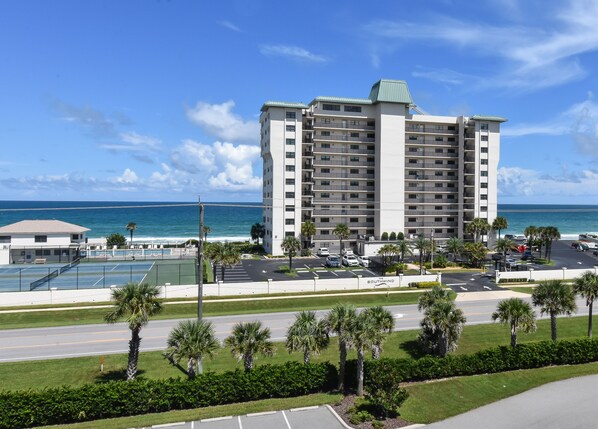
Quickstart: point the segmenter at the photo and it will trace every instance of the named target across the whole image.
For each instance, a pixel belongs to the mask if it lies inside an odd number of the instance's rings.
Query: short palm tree
[[[302,311],[296,315],[296,321],[288,328],[286,338],[286,347],[289,353],[300,351],[303,352],[304,364],[309,364],[311,354],[319,354],[321,350],[327,347],[329,343],[329,334],[324,320],[318,320],[314,311]]]
[[[498,237],[500,240],[501,236],[501,231],[507,229],[508,227],[508,222],[506,218],[501,216],[497,216],[492,223],[491,228],[492,226],[492,230],[494,230],[498,232]]]
[[[339,240],[340,247],[340,251],[344,250],[343,249],[343,240],[344,240],[348,239],[350,235],[350,231],[348,226],[346,224],[342,223],[336,225],[332,232]]]
[[[292,259],[297,253],[301,248],[301,243],[296,237],[292,236],[286,236],[281,243],[281,247],[284,252],[288,254],[289,260],[289,271],[292,271]]]
[[[138,361],[141,338],[139,334],[143,326],[147,325],[151,317],[159,313],[162,309],[162,304],[159,298],[160,291],[158,287],[143,283],[139,284],[135,283],[127,283],[125,286],[113,289],[112,294],[112,300],[114,307],[105,317],[106,323],[115,323],[122,319],[128,324],[131,331],[131,338],[129,345],[128,363],[126,372],[127,380],[134,380],[138,369]]]
[[[575,301],[575,295],[571,287],[560,280],[552,280],[540,284],[534,291],[532,295],[532,302],[534,306],[540,307],[541,314],[549,314],[551,321],[551,338],[554,343],[557,339],[557,322],[556,317],[561,314],[571,315],[577,309]]]
[[[364,360],[365,350],[377,342],[381,342],[380,338],[382,334],[374,319],[364,310],[356,316],[350,326],[349,333],[350,331],[351,340],[357,352],[357,396],[363,396],[364,372]]]
[[[253,224],[250,231],[251,237],[252,239],[256,241],[256,244],[260,244],[259,243],[260,238],[263,238],[265,233],[265,229],[264,225],[258,222],[258,223]]]
[[[465,229],[465,232],[474,236],[474,242],[478,242],[480,237],[488,233],[490,226],[485,218],[475,218],[469,223],[468,223]]]
[[[517,333],[519,329],[526,333],[534,332],[537,328],[535,314],[530,304],[519,298],[510,298],[501,301],[498,303],[496,311],[491,316],[493,321],[498,321],[503,324],[510,325],[511,331],[511,347],[515,348],[517,345]]]
[[[325,319],[326,326],[329,331],[336,334],[338,338],[339,352],[339,377],[338,390],[343,392],[344,388],[345,368],[348,349],[352,347],[351,328],[357,316],[356,310],[354,306],[349,304],[337,304],[330,310]]]
[[[530,225],[524,229],[524,235],[527,239],[528,241],[527,246],[531,249],[535,242],[538,234],[538,229],[535,225]]]
[[[219,342],[216,337],[214,328],[211,322],[203,320],[185,320],[180,322],[170,333],[167,340],[167,348],[163,356],[175,365],[182,361],[187,361],[187,374],[190,380],[196,377],[196,373],[202,373],[202,361],[205,356],[213,357],[214,352],[220,347]]]
[[[573,289],[575,293],[586,299],[586,304],[589,310],[588,325],[588,337],[592,338],[592,323],[593,303],[598,297],[598,275],[589,271],[575,279]]]
[[[462,240],[457,237],[453,237],[449,239],[448,239],[446,243],[446,250],[452,255],[453,261],[463,252],[464,246],[463,240]]]
[[[133,234],[137,227],[136,223],[132,222],[129,222],[126,226],[126,230],[129,231],[130,235],[130,243],[134,242],[133,241]]]
[[[425,311],[431,307],[436,302],[441,300],[445,300],[452,301],[453,297],[450,289],[444,289],[439,286],[434,286],[434,287],[424,292],[418,299],[418,311]]]
[[[425,253],[431,250],[432,245],[430,240],[426,239],[423,235],[421,235],[413,241],[414,248],[418,250],[419,254],[419,260],[420,274],[424,274],[423,262]]]
[[[312,238],[316,233],[316,229],[315,225],[312,221],[308,220],[304,222],[303,222],[301,226],[301,236],[304,238],[307,245],[307,248],[311,248],[311,244]]]
[[[205,252],[209,259],[215,264],[220,264],[221,272],[221,281],[225,281],[225,270],[239,263],[241,259],[240,251],[231,243],[222,244],[221,242],[213,242],[215,243],[210,243]]]
[[[381,257],[385,269],[391,265],[393,259],[398,253],[398,249],[396,245],[392,244],[386,244],[381,246],[377,253],[377,255]]]
[[[494,246],[494,250],[498,252],[502,253],[503,259],[503,260],[506,264],[506,259],[507,253],[513,250],[517,250],[517,245],[511,240],[507,238],[501,238],[497,239]]]
[[[382,333],[391,333],[394,327],[394,318],[391,312],[386,309],[382,306],[375,306],[366,309],[362,312],[371,319],[371,321],[377,330]],[[372,359],[379,359],[381,354],[383,341],[385,337],[382,334],[374,339],[371,345],[372,355]]]
[[[202,229],[202,233],[204,242],[207,242],[207,237],[212,231],[212,230],[209,226],[205,225],[204,225]]]
[[[435,354],[441,356],[445,356],[450,352],[456,350],[461,333],[466,320],[463,311],[455,306],[454,302],[447,300],[438,300],[425,311],[424,318],[421,323],[422,331],[418,337],[426,349]]]
[[[231,349],[231,354],[240,361],[243,361],[245,371],[250,371],[253,367],[253,363],[258,353],[269,357],[274,355],[275,349],[274,343],[270,341],[271,335],[270,329],[266,327],[262,327],[262,323],[259,321],[241,322],[234,325],[231,335],[224,340],[224,344]]]
[[[561,236],[560,232],[557,227],[551,226],[549,226],[545,228],[546,247],[546,257],[549,261],[551,260],[551,256],[552,246],[554,240],[558,240],[562,237]]]
[[[404,240],[399,240],[396,244],[396,249],[397,251],[400,256],[400,261],[403,262],[404,260],[405,255],[412,255],[412,251],[410,246],[408,242]]]

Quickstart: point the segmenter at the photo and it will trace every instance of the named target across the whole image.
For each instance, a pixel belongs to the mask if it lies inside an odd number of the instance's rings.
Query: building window
[[[328,193],[321,193],[320,196],[322,198],[330,198],[330,194]]]
[[[449,217],[445,220],[447,220],[447,222],[454,222],[455,219],[453,217]]]
[[[435,187],[437,188],[441,188],[443,187],[443,183],[435,183]]]
[[[359,197],[360,196],[356,193],[350,193],[350,198],[358,199]]]
[[[413,176],[417,176],[417,172],[413,170],[409,170],[408,175]]]
[[[417,164],[417,159],[409,159],[408,162],[410,164]]]
[[[366,184],[366,186],[374,187],[375,186],[375,182],[373,181],[367,181]]]
[[[350,137],[355,138],[359,138],[359,133],[355,132],[351,132],[350,135]]]
[[[291,219],[285,219],[285,225],[294,225],[295,221],[292,217]]]
[[[447,199],[454,199],[455,196],[452,194],[448,194],[447,197]]]
[[[488,195],[486,194],[482,194],[481,196],[480,194],[480,199],[482,200],[486,200],[488,199]]]
[[[286,141],[286,145],[295,145],[295,139],[291,138],[287,138]]]
[[[322,168],[321,171],[321,173],[328,174],[330,173],[330,168]]]
[[[487,207],[485,206],[481,206],[480,209],[480,211],[485,212],[487,212]]]
[[[334,104],[328,104],[324,103],[322,106],[323,111],[324,110],[331,111],[340,111],[340,105]]]
[[[320,222],[323,223],[328,223],[330,222],[330,218],[320,218]]]
[[[358,186],[359,184],[359,182],[357,181],[350,181],[350,186]]]
[[[454,229],[453,228],[449,228],[448,230],[447,228],[447,233],[454,233]]]
[[[328,136],[332,135],[330,133],[330,131],[321,131],[321,136]]]
[[[413,147],[409,147],[409,152],[417,152],[418,150],[418,148]]]
[[[481,176],[483,177],[487,177],[488,175],[488,171],[481,171]]]
[[[440,177],[443,176],[443,172],[441,171],[436,171],[435,173],[435,177],[436,176]]]
[[[435,194],[435,199],[442,199],[442,195],[440,194]]]
[[[446,139],[448,140],[446,141],[450,142],[454,142],[456,141],[454,137],[450,137]]]
[[[295,125],[286,125],[286,131],[293,132],[297,131],[296,130],[296,129]]]
[[[448,128],[449,131],[455,131],[456,129],[457,128],[453,125],[449,125]]]
[[[443,153],[443,149],[441,148],[435,148],[435,153]]]
[[[289,172],[294,172],[295,170],[295,166],[293,165],[286,165],[285,168],[286,171]]]
[[[408,186],[411,187],[417,187],[417,183],[411,182],[410,182]]]
[[[435,231],[433,232],[437,233],[441,233],[444,231],[440,228],[438,228],[433,230]]]
[[[418,139],[418,137],[416,136],[409,136],[409,140],[412,141],[417,141]]]
[[[352,145],[354,144],[350,145],[350,149],[355,150],[359,150],[359,145]]]
[[[435,160],[435,165],[442,165],[443,163],[443,161],[441,160]]]
[[[408,218],[407,221],[410,222],[416,222],[417,220],[416,218],[412,217],[410,218]]]
[[[34,237],[34,241],[37,243],[46,243],[47,241],[47,235],[37,235],[35,236]]]
[[[488,142],[488,136],[484,135],[482,136],[481,137],[481,141],[486,142]]]
[[[411,199],[416,199],[417,197],[417,195],[415,194],[408,194],[408,198]]]
[[[351,156],[350,159],[351,162],[359,162],[359,157],[355,156]]]
[[[453,148],[448,148],[447,151],[447,153],[451,154],[455,154],[455,149]]]
[[[488,183],[484,182],[482,183],[481,184],[481,188],[486,189],[484,188],[488,188]]]
[[[442,142],[444,141],[442,137],[435,137],[435,141],[438,142]]]
[[[295,207],[292,205],[286,205],[285,207],[285,211],[288,212],[293,212],[295,211]]]
[[[447,187],[450,188],[454,188],[455,186],[455,184],[453,183],[447,183]]]
[[[361,112],[362,110],[361,106],[353,106],[345,105],[344,107],[344,111],[347,112]]]
[[[285,233],[285,237],[294,237],[294,232],[292,231],[286,231]]]
[[[435,217],[434,220],[436,222],[442,222],[442,218],[440,217]]]
[[[287,111],[286,114],[286,118],[289,119],[296,119],[296,112]]]
[[[331,157],[327,155],[323,155],[319,158],[323,161],[330,161],[331,159]]]
[[[367,139],[368,138],[372,139],[375,138],[375,134],[373,133],[368,133],[367,135]]]
[[[330,181],[329,181],[325,180],[327,181],[322,181],[319,183],[323,186],[328,186],[330,185]]]
[[[357,218],[351,218],[350,217],[349,222],[356,223],[360,220]]]
[[[366,196],[367,199],[373,200],[375,197],[376,196],[372,193],[368,193]]]
[[[351,120],[350,123],[350,125],[357,126],[355,125],[360,125],[360,122],[356,120]]]
[[[286,198],[295,198],[295,193],[293,192],[286,192],[285,195]]]
[[[417,206],[408,206],[408,209],[411,210],[417,210]]]
[[[366,217],[366,222],[368,223],[372,223],[374,222],[374,218],[368,217],[367,219]]]
[[[442,210],[442,206],[435,206],[435,210],[439,211]]]
[[[449,171],[448,173],[447,171],[447,176],[455,177],[453,176],[455,176],[455,172],[451,171]]]
[[[286,158],[295,158],[295,152],[286,152]]]
[[[447,165],[455,165],[455,161],[453,160],[447,160]]]
[[[11,243],[11,236],[0,236],[0,243]]]
[[[488,159],[481,159],[481,165],[488,165]]]
[[[329,230],[322,230],[321,233],[321,235],[328,235],[330,234]]]
[[[487,123],[482,123],[480,127],[481,130],[488,130],[489,127]]]
[[[366,174],[371,175],[375,174],[375,170],[373,169],[367,169]]]
[[[295,179],[286,179],[285,182],[286,185],[294,185],[295,183]]]
[[[481,149],[481,153],[488,153],[488,148],[486,147],[482,147]]]
[[[359,170],[357,169],[350,169],[350,174],[359,174]]]

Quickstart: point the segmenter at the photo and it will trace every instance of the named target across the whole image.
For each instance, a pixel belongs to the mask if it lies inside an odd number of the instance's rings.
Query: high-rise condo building
[[[490,224],[497,215],[497,170],[500,148],[500,125],[506,118],[494,116],[437,116],[420,114],[414,104],[405,81],[381,80],[373,85],[368,98],[350,98],[318,96],[308,104],[268,101],[261,107],[261,153],[263,160],[263,221],[265,228],[264,246],[267,252],[276,255],[282,254],[281,244],[285,236],[295,236],[307,242],[307,237],[300,238],[302,223],[309,220],[315,224],[315,235],[311,237],[312,246],[338,250],[339,242],[332,230],[339,224],[346,224],[351,232],[346,245],[356,248],[358,241],[380,240],[383,235],[402,232],[407,238],[423,235],[442,241],[452,237],[469,238],[465,232],[466,225],[475,218],[486,218]]]

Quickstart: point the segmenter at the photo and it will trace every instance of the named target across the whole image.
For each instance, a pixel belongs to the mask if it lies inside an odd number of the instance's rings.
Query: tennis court
[[[42,267],[36,266],[25,266],[0,268],[0,292],[6,292],[40,290],[47,290],[51,288],[64,289],[79,289],[100,288],[123,285],[129,282],[141,282],[145,280],[148,273],[154,266],[155,262],[142,262],[134,263],[128,262],[126,263],[88,263],[80,264],[76,263],[64,265],[50,264]]]

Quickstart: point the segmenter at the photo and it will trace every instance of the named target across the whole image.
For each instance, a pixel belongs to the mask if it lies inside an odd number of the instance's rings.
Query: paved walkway
[[[496,429],[535,429],[586,429],[598,427],[598,388],[598,375],[592,375],[555,382],[544,385],[515,396],[490,404],[460,415],[426,426],[426,429],[460,429],[473,428]]]
[[[524,298],[528,298],[531,296],[529,294],[510,290],[504,290],[496,291],[492,290],[494,291],[477,292],[461,293],[457,293],[456,301],[459,302],[480,301],[483,300],[500,300],[515,297]]]

